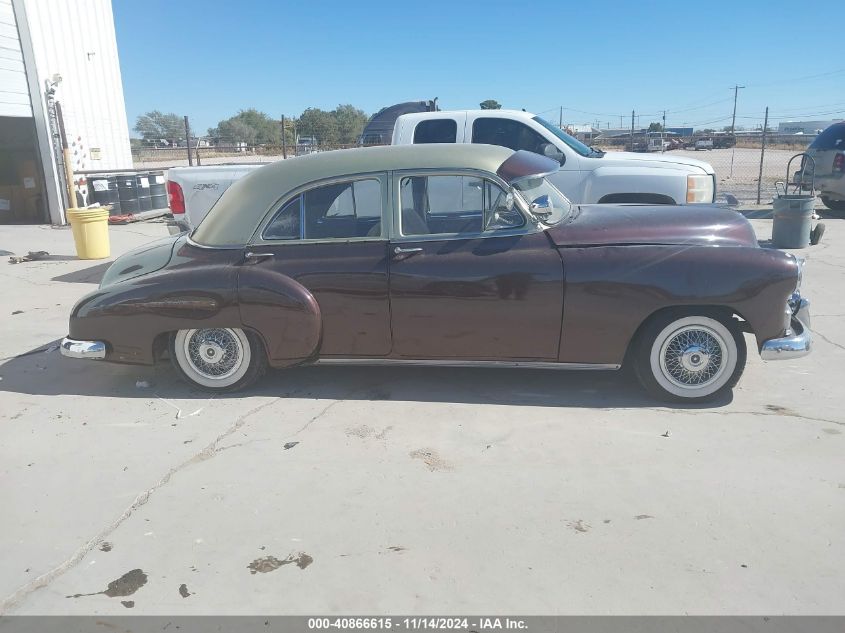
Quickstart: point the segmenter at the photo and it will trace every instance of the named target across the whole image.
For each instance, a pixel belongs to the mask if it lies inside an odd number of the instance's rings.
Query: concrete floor
[[[671,409],[649,400],[624,375],[516,370],[309,368],[274,373],[245,394],[210,399],[179,382],[168,364],[150,369],[66,360],[55,349],[74,301],[94,287],[107,263],[77,261],[69,230],[44,227],[0,227],[0,250],[48,250],[51,260],[1,267],[4,288],[0,318],[5,348],[0,366],[0,509],[0,612],[19,614],[310,614],[344,613],[626,614],[845,614],[845,458],[845,414],[843,410],[845,221],[833,217],[822,244],[808,249],[804,292],[812,301],[816,347],[810,358],[767,364],[751,353],[745,375],[730,400],[711,407]],[[115,255],[167,233],[164,224],[150,223],[111,228]],[[752,220],[762,240],[770,236],[771,220]]]

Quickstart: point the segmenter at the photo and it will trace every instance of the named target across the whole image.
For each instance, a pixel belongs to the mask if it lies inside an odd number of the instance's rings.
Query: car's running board
[[[591,370],[618,370],[622,365],[613,364],[569,363],[522,361],[490,361],[476,360],[410,359],[350,358],[322,358],[312,363],[318,365],[338,365],[419,366],[461,367],[519,368],[563,370],[574,370],[578,371]]]

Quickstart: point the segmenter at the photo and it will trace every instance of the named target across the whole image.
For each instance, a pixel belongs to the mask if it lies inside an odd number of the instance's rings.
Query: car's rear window
[[[836,149],[845,151],[845,122],[843,123],[835,124],[829,127],[819,134],[809,147],[818,150],[831,150]]]

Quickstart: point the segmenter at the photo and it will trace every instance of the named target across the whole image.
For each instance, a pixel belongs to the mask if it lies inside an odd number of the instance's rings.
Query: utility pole
[[[186,139],[186,144],[189,166],[193,166],[193,161],[190,144],[190,130],[189,119],[187,115],[185,115],[184,120]]]
[[[734,103],[732,121],[731,130],[731,134],[735,141],[735,128],[736,110],[738,94],[738,90],[746,88],[743,86],[735,85],[733,89],[735,92]]]
[[[763,166],[766,144],[766,139],[769,107],[766,107],[764,123],[762,134],[762,142],[759,173],[758,175],[757,198],[757,204],[760,204],[761,196],[761,184],[762,180]],[[788,173],[786,177],[790,177]],[[786,189],[784,189],[784,193],[786,193]]]
[[[634,130],[635,112],[636,111],[632,110],[631,119],[631,124],[630,141],[631,147],[630,151],[633,152],[634,150]]]
[[[563,129],[562,128],[562,116],[563,108],[564,107],[560,106],[559,119],[559,128]]]
[[[281,117],[282,137],[283,159],[287,159],[286,129],[285,124],[285,115],[282,115]]]
[[[663,121],[661,132],[661,153],[665,152],[664,140],[664,136],[666,132],[666,110],[663,110],[663,116],[662,123]]]

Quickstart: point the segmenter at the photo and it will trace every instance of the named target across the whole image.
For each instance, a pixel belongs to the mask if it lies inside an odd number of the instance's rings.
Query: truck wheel
[[[837,201],[827,197],[821,197],[822,202],[828,209],[836,211],[845,211],[845,201]]]
[[[674,311],[656,317],[645,325],[634,344],[632,360],[634,372],[645,389],[656,398],[667,401],[693,403],[715,399],[735,386],[744,370],[747,352],[743,336],[736,322],[731,317],[721,317],[715,313],[693,314],[689,312]]]
[[[174,366],[183,379],[192,385],[206,391],[217,392],[235,391],[244,388],[259,379],[266,371],[267,361],[261,340],[254,334],[238,328],[180,329],[170,339],[170,356]]]

